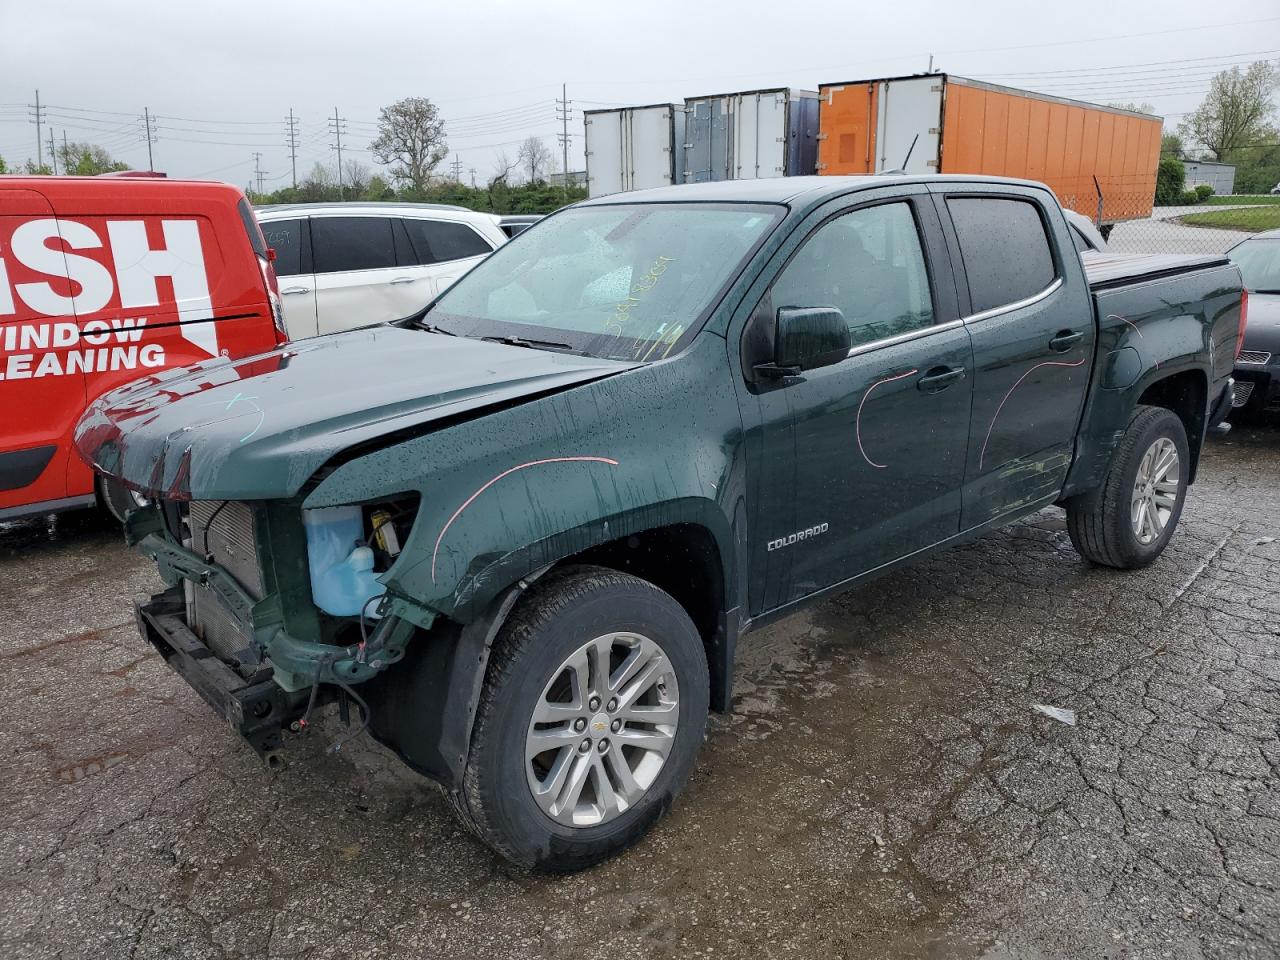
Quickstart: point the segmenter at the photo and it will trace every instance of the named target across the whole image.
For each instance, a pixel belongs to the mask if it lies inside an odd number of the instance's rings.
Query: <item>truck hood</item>
[[[292,497],[328,460],[347,449],[448,418],[518,402],[619,373],[637,365],[423,332],[396,326],[378,326],[290,344],[266,354],[237,361],[215,360],[151,376],[104,395],[91,405],[76,427],[75,442],[80,456],[100,472],[152,496],[199,499],[254,499]]]

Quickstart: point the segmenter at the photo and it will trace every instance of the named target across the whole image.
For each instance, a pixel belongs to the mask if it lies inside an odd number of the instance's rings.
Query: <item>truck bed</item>
[[[1225,265],[1230,262],[1222,255],[1139,254],[1129,255],[1089,250],[1082,255],[1086,276],[1091,290],[1104,290],[1128,283],[1166,277]]]

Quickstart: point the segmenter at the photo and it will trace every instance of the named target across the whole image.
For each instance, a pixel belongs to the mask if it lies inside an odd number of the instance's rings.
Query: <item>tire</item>
[[[580,566],[554,571],[535,583],[510,616],[495,641],[478,707],[461,789],[450,797],[465,823],[494,850],[520,866],[549,871],[574,871],[599,863],[636,842],[668,810],[687,779],[704,738],[709,696],[708,670],[702,640],[684,609],[664,591],[635,577],[605,568]],[[617,703],[600,681],[596,650],[610,650]],[[533,736],[555,738],[555,746],[529,760],[526,752]],[[631,796],[621,804],[607,802],[627,795],[617,771],[621,762],[631,771]],[[556,771],[564,771],[563,784],[583,783],[580,793],[554,789]],[[558,727],[533,727],[535,710],[544,718],[553,710]],[[645,708],[673,723],[653,723],[636,719]],[[631,744],[638,737],[665,746],[666,754]],[[572,685],[575,675],[586,678],[587,694]],[[540,790],[551,784],[541,801],[534,798],[535,782]],[[591,710],[593,692],[603,699]],[[607,776],[609,795],[600,783]]]
[[[1111,465],[1100,488],[1071,499],[1066,503],[1068,532],[1076,551],[1093,563],[1123,569],[1135,569],[1148,565],[1163,552],[1177,526],[1185,501],[1188,474],[1191,464],[1185,430],[1181,420],[1168,409],[1139,405],[1135,411],[1113,457]],[[1137,509],[1139,472],[1145,470],[1144,462],[1150,453],[1157,466],[1156,450],[1168,451],[1170,443],[1176,454],[1176,481],[1167,476],[1156,488],[1144,482],[1143,489],[1154,494],[1153,507],[1163,525],[1152,520],[1149,512],[1145,521],[1133,519]]]
[[[97,481],[98,495],[100,502],[117,521],[123,524],[127,513],[146,503],[145,499],[136,494],[123,484],[116,480],[99,477]]]

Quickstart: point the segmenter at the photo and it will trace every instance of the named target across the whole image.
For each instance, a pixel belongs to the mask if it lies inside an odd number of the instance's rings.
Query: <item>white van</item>
[[[268,245],[274,249],[288,336],[294,340],[405,317],[418,310],[507,239],[497,216],[460,207],[428,204],[354,203],[272,205],[258,208],[257,215]]]

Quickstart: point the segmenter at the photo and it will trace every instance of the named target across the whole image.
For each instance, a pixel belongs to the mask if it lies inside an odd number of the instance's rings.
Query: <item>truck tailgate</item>
[[[1095,251],[1089,251],[1081,254],[1088,282],[1092,290],[1106,289],[1127,283],[1166,277],[1229,264],[1224,255],[1198,256],[1167,254],[1137,254],[1129,255]]]

